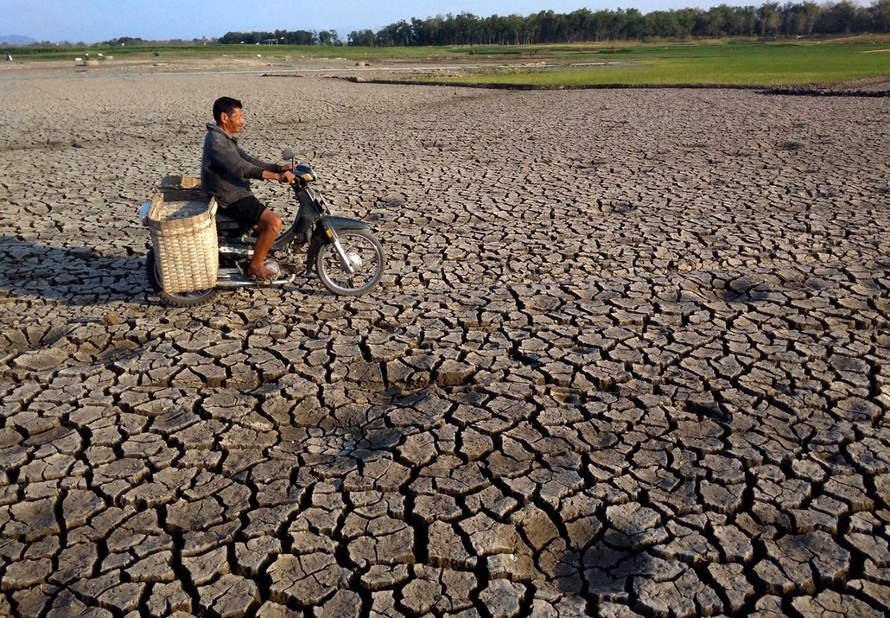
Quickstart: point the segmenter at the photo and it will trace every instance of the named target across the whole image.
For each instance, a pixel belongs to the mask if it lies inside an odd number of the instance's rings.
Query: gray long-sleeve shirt
[[[204,142],[201,166],[201,183],[204,191],[216,197],[223,206],[231,204],[252,194],[250,188],[250,179],[261,179],[263,170],[279,173],[285,170],[282,166],[264,162],[250,155],[238,146],[236,138],[230,136],[217,125],[207,124],[207,132]]]

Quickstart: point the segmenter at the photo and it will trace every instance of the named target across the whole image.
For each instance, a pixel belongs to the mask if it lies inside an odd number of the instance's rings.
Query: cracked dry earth
[[[890,180],[890,103],[888,99],[780,97],[749,91],[653,90],[525,92],[348,83],[332,79],[231,75],[147,75],[75,79],[19,79],[0,84],[0,209],[0,616],[283,616],[880,616],[890,604]],[[268,160],[290,144],[322,174],[319,186],[340,213],[370,221],[390,256],[380,288],[357,300],[332,297],[312,278],[288,288],[224,292],[213,305],[188,310],[165,307],[147,290],[144,255],[149,233],[136,222],[136,209],[165,173],[195,174],[212,99],[224,93],[246,102],[245,149]],[[257,190],[281,212],[289,212],[284,188],[268,184]]]

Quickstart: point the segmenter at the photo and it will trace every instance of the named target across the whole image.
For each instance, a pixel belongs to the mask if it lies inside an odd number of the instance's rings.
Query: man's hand
[[[296,179],[295,175],[291,171],[287,170],[280,172],[266,170],[262,170],[262,179],[267,180],[274,180],[283,183],[294,184]]]

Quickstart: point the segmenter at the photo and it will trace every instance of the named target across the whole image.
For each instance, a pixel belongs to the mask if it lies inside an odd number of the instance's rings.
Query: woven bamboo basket
[[[152,199],[148,215],[148,224],[158,265],[162,289],[169,293],[178,293],[209,289],[215,286],[219,267],[218,245],[215,221],[217,206],[216,200],[201,191],[196,178],[167,176],[160,184]]]

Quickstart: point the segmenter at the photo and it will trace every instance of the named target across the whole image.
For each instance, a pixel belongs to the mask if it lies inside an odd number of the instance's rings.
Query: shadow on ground
[[[135,257],[120,258],[108,257],[89,247],[55,247],[0,234],[0,290],[14,295],[33,296],[79,306],[118,301],[143,302],[148,288],[144,259]]]

